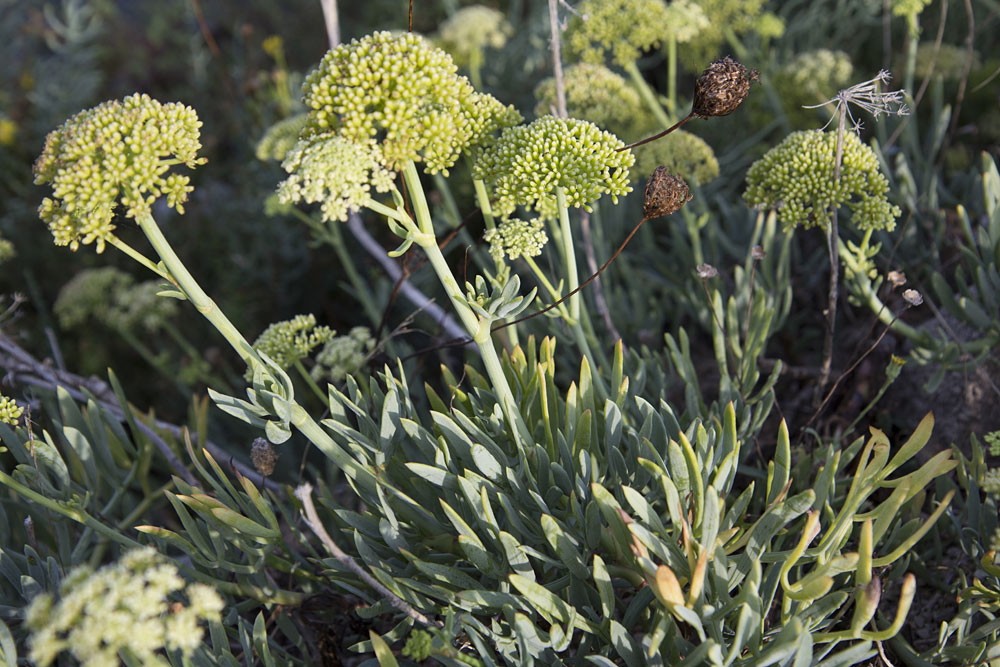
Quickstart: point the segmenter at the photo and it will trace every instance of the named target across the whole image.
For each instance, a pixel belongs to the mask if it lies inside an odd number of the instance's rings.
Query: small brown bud
[[[748,95],[751,82],[760,78],[756,69],[749,69],[728,56],[711,64],[697,79],[692,110],[692,114],[702,118],[728,115],[735,111]]]
[[[887,278],[893,288],[899,287],[905,284],[907,280],[905,274],[901,271],[896,270],[888,271]]]
[[[651,219],[671,214],[675,212],[692,199],[687,183],[681,177],[670,174],[665,166],[658,166],[647,183],[643,208],[643,214],[646,219]]]
[[[256,438],[253,442],[250,455],[252,463],[257,472],[266,477],[273,473],[278,456],[270,442],[263,438]]]
[[[705,280],[713,278],[718,275],[718,270],[714,266],[707,264],[701,264],[696,267],[697,274],[701,279]]]
[[[766,257],[766,253],[760,245],[756,245],[751,248],[751,255],[752,259],[757,260],[762,260]]]

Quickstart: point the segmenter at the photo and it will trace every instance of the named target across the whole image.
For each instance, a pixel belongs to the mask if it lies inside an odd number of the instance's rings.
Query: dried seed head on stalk
[[[672,214],[692,199],[687,183],[681,177],[670,174],[664,165],[656,168],[646,185],[643,212],[645,219],[651,219]]]
[[[748,68],[728,56],[710,64],[697,80],[692,110],[692,114],[704,119],[710,117],[728,115],[735,111],[748,96],[751,82],[756,81],[759,77],[757,70]]]

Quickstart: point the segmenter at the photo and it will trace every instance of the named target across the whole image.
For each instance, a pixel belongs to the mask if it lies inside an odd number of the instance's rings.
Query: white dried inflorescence
[[[514,31],[502,13],[495,9],[481,5],[472,5],[459,10],[442,24],[439,30],[439,43],[453,58],[455,63],[461,67],[466,67],[482,56],[482,52],[487,48],[501,49]]]
[[[379,148],[385,168],[396,170],[410,160],[424,162],[428,173],[446,172],[465,150],[491,142],[491,132],[520,122],[520,116],[513,107],[505,106],[491,96],[476,92],[467,79],[456,74],[456,67],[447,52],[433,46],[420,36],[410,33],[396,35],[386,31],[374,33],[328,52],[316,69],[308,75],[304,85],[304,102],[309,110],[304,136],[333,133],[355,143]]]
[[[201,123],[193,109],[177,103],[162,104],[146,95],[135,94],[118,101],[110,101],[75,115],[47,136],[44,150],[34,165],[35,183],[52,185],[53,197],[44,199],[38,213],[48,225],[57,245],[68,245],[75,251],[80,244],[95,243],[98,252],[102,252],[106,242],[112,238],[115,227],[112,221],[119,204],[129,218],[148,212],[153,202],[165,195],[169,206],[183,213],[183,205],[192,189],[187,176],[167,172],[180,163],[192,169],[206,160],[197,157]]]
[[[634,162],[634,155],[628,150],[618,151],[625,146],[617,137],[586,121],[545,116],[529,124],[506,129],[497,143],[482,152],[473,169],[474,175],[492,186],[497,204],[496,209],[502,214],[509,214],[518,205],[539,209],[551,209],[558,188],[565,193],[567,205],[589,209],[589,205],[605,194],[611,194],[614,201],[631,191],[629,184],[629,169]]]
[[[367,327],[353,327],[347,335],[338,336],[328,341],[315,358],[316,364],[311,371],[312,377],[317,381],[329,381],[338,383],[344,380],[348,374],[352,374],[359,370],[365,362],[375,345],[375,341]]]
[[[382,166],[378,147],[353,143],[332,132],[300,140],[288,153],[281,166],[290,174],[278,187],[278,201],[283,204],[322,202],[322,216],[324,220],[347,221],[350,212],[359,210],[370,199],[372,185],[379,192],[386,192],[392,187],[394,174]]]
[[[189,657],[202,642],[202,621],[219,621],[224,604],[217,592],[205,584],[185,582],[175,566],[165,561],[154,549],[147,547],[128,552],[116,563],[94,571],[86,565],[75,569],[62,580],[58,598],[48,593],[38,594],[27,608],[25,622],[32,633],[30,639],[30,659],[42,667],[52,664],[62,652],[69,651],[83,666],[92,667],[120,664],[122,654],[127,653],[138,665],[169,665],[162,651],[177,651]]]
[[[657,47],[665,36],[665,30],[671,19],[666,3],[661,0],[583,0],[578,7],[578,15],[571,20],[566,36],[567,53],[577,56],[584,62],[603,65],[608,54],[615,64],[624,67],[634,62],[642,51]]]
[[[747,176],[748,186],[743,198],[752,206],[776,208],[784,229],[829,225],[833,209],[845,206],[852,212],[852,220],[859,229],[884,229],[891,232],[901,211],[887,200],[888,182],[879,170],[879,163],[874,151],[852,133],[845,133],[843,140],[843,154],[839,180],[834,177],[837,133],[812,130],[793,133],[751,166]]]
[[[544,246],[548,242],[548,237],[544,229],[544,223],[540,220],[526,221],[518,219],[509,219],[504,221],[496,227],[486,231],[483,238],[490,246],[490,253],[498,262],[503,260],[505,255],[512,261],[522,256],[527,257],[534,257],[540,255]]]
[[[271,324],[257,339],[253,345],[254,349],[270,358],[280,367],[286,370],[310,354],[313,349],[332,339],[336,332],[325,326],[316,326],[316,319],[313,314],[295,316],[293,319]],[[249,368],[246,374],[247,379],[252,378],[252,372]]]

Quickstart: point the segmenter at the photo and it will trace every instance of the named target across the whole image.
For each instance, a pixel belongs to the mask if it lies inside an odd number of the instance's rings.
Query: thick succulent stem
[[[423,249],[462,323],[477,345],[486,370],[505,416],[516,440],[522,444],[530,442],[530,434],[522,418],[491,337],[490,326],[492,322],[479,318],[470,307],[437,243],[430,213],[415,164],[409,160],[405,166],[403,172],[414,214],[422,238],[416,241]]]

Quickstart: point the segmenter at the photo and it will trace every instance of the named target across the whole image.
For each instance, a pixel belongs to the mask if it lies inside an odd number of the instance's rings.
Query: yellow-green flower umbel
[[[610,194],[616,203],[618,196],[630,193],[629,170],[635,159],[630,151],[619,151],[625,144],[615,136],[586,121],[545,116],[529,124],[506,129],[496,144],[484,150],[474,166],[474,176],[492,185],[497,202],[495,210],[508,214],[518,205],[537,209],[551,207],[558,188],[564,191],[567,206],[590,208],[590,204],[605,194]]]
[[[743,197],[752,206],[777,208],[779,218],[785,229],[829,225],[832,210],[845,205],[851,212],[853,224],[861,230],[876,229],[892,230],[901,210],[887,201],[888,182],[879,169],[878,160],[873,150],[862,142],[854,133],[845,133],[843,140],[843,154],[839,181],[834,175],[837,136],[835,132],[812,130],[793,133],[751,166],[747,176],[748,187]]]
[[[481,59],[485,48],[501,49],[514,31],[503,14],[497,10],[483,5],[472,5],[459,10],[442,24],[439,30],[439,43],[451,55],[458,66],[467,67]]]
[[[427,173],[447,172],[463,152],[477,145],[491,143],[491,132],[520,122],[520,115],[491,96],[476,92],[467,79],[456,74],[456,67],[447,53],[413,33],[395,34],[383,31],[374,33],[328,52],[316,69],[308,75],[304,85],[304,103],[310,112],[302,138],[331,132],[351,142],[379,148],[384,166],[392,171],[402,168],[407,161],[424,161]]]
[[[270,358],[280,367],[286,370],[310,354],[313,349],[331,340],[337,333],[326,326],[317,326],[315,315],[298,315],[293,319],[271,324],[257,339],[253,345],[254,349]],[[252,378],[252,369],[248,369],[246,376]]]
[[[594,64],[604,64],[607,53],[615,64],[623,67],[635,61],[642,51],[657,47],[666,35],[664,27],[668,24],[671,17],[664,0],[583,0],[578,7],[578,15],[571,20],[567,33],[566,42],[567,50],[570,54],[579,56],[582,61]]]
[[[24,412],[24,408],[20,406],[12,399],[4,395],[0,394],[0,423],[4,423],[10,425],[16,425],[19,421]]]
[[[42,667],[52,664],[62,652],[69,651],[84,666],[117,665],[125,654],[141,665],[169,665],[163,651],[176,651],[188,658],[200,646],[203,635],[202,621],[219,621],[224,602],[215,590],[206,584],[185,582],[173,564],[168,563],[151,546],[126,552],[118,562],[95,571],[86,565],[73,569],[61,582],[59,599],[46,592],[37,595],[27,609],[25,620],[32,633],[30,659]]]
[[[486,231],[483,238],[490,246],[490,253],[498,262],[503,261],[505,255],[512,261],[522,256],[529,258],[539,256],[548,240],[542,220],[525,221],[518,219],[509,219],[495,227]]]
[[[43,151],[34,166],[36,184],[52,183],[53,197],[44,199],[39,209],[40,216],[48,225],[57,245],[69,245],[74,251],[82,244],[95,243],[97,252],[103,251],[105,243],[113,238],[115,213],[120,205],[129,219],[148,211],[153,202],[166,194],[167,205],[181,212],[191,189],[188,176],[169,172],[172,167],[180,164],[193,168],[206,160],[197,156],[201,124],[194,110],[179,103],[163,104],[143,94],[135,94],[118,101],[109,101],[73,116],[47,137]]]

